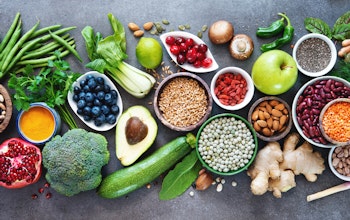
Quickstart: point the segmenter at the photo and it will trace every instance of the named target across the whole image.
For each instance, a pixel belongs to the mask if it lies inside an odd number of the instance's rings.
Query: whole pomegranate
[[[34,183],[38,181],[40,177],[42,169],[42,157],[40,149],[34,145],[23,140],[19,138],[12,138],[3,142],[0,146],[0,186],[11,189],[21,188]]]

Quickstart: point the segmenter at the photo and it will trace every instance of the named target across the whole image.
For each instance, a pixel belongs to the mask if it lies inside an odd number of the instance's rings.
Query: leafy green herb
[[[343,60],[339,60],[338,63],[338,65],[331,71],[330,75],[331,75],[335,76],[340,77],[350,82],[350,63]]]
[[[318,18],[316,18],[308,17],[304,19],[304,25],[307,30],[313,33],[317,33],[325,35],[329,38],[331,39],[333,38],[337,40],[341,40],[348,39],[350,38],[350,11],[347,11],[347,12],[340,16],[336,21],[332,28],[324,21]]]
[[[327,23],[322,20],[318,18],[307,17],[304,21],[305,28],[309,31],[313,33],[317,33],[325,35],[330,38],[332,38],[332,32],[330,27]]]
[[[72,84],[81,74],[70,71],[70,66],[68,62],[60,59],[60,52],[56,51],[54,52],[57,58],[55,61],[50,60],[47,67],[43,68],[36,74],[32,65],[27,65],[21,75],[11,74],[8,84],[9,88],[16,90],[13,96],[14,100],[13,103],[17,110],[27,110],[32,102],[44,102],[49,106],[57,109],[60,115],[70,128],[78,128],[73,117],[69,111],[67,105],[66,100],[68,92],[70,89]]]
[[[169,172],[165,177],[162,184],[162,188],[159,194],[159,198],[162,200],[169,200],[177,197],[184,193],[188,189],[198,176],[199,171],[202,167],[200,161],[199,161],[195,150],[192,150],[192,152],[184,158],[181,162],[176,165],[174,169]]]

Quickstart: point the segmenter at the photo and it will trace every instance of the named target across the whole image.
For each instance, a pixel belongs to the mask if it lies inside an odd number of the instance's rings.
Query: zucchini
[[[111,199],[120,197],[140,188],[145,185],[151,182],[173,166],[191,151],[195,147],[196,139],[192,133],[189,133],[185,136],[181,136],[174,139],[163,146],[146,158],[133,165],[118,170],[110,174],[103,179],[97,191],[98,195],[102,197]]]

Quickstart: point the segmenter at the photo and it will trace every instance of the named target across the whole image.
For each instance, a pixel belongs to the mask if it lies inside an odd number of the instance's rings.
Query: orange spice
[[[339,142],[346,142],[350,140],[350,103],[348,102],[339,102],[332,104],[324,113],[322,124],[324,130],[327,135],[332,139]]]

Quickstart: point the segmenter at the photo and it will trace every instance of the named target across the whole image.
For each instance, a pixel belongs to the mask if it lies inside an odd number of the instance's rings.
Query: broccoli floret
[[[59,193],[67,196],[71,196],[83,191],[94,189],[98,187],[102,179],[101,168],[108,163],[110,155],[107,146],[107,140],[103,135],[91,132],[79,128],[67,131],[62,137],[58,135],[44,145],[42,152],[43,164],[47,171],[45,176],[51,187]]]

